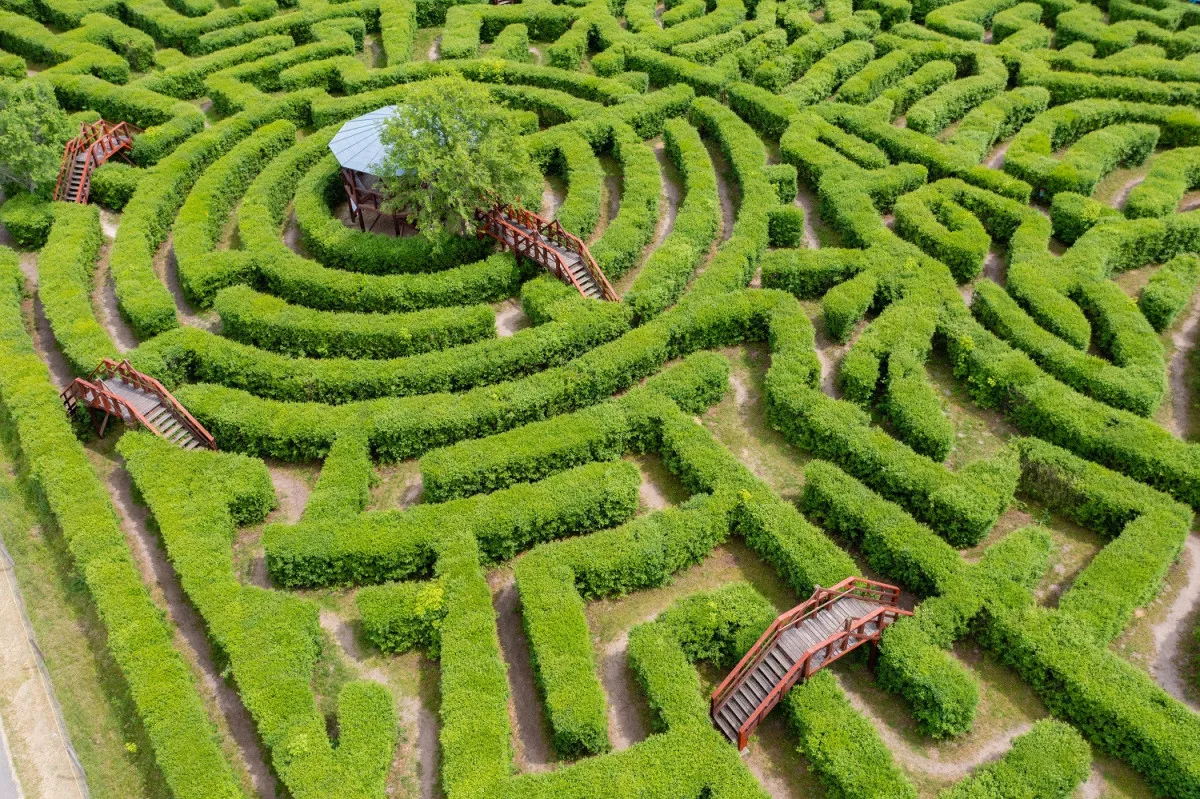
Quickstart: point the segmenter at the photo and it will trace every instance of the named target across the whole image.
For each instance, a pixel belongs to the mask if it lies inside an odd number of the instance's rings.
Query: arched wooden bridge
[[[592,257],[585,244],[577,237],[565,230],[557,220],[547,220],[529,211],[504,204],[477,214],[478,221],[477,236],[494,238],[505,249],[513,251],[517,256],[525,256],[562,280],[576,287],[583,296],[619,302],[618,296]]]
[[[778,617],[712,695],[711,714],[717,728],[743,750],[757,726],[793,686],[864,644],[877,645],[883,630],[901,617],[913,614],[898,607],[900,588],[852,576],[830,588],[817,587],[809,600]]]
[[[167,440],[189,450],[201,448],[217,449],[213,437],[166,389],[159,381],[134,369],[127,360],[119,362],[107,358],[85,378],[77,378],[60,394],[69,413],[79,405],[104,414],[102,419],[97,419],[98,432],[102,436],[111,418],[115,416],[129,425],[139,425]]]
[[[101,119],[94,123],[84,123],[78,136],[67,143],[53,199],[60,201],[86,203],[89,197],[91,175],[94,170],[116,155],[128,161],[127,153],[132,149],[133,136],[139,129],[125,122],[113,124]]]

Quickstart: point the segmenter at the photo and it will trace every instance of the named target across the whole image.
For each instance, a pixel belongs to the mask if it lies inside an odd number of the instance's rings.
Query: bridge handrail
[[[192,434],[200,444],[211,449],[216,449],[215,439],[174,397],[157,379],[135,370],[127,359],[119,362],[105,358],[89,375],[90,379],[102,373],[107,377],[116,376],[137,388],[155,395]]]
[[[528,210],[508,204],[497,206],[492,212],[498,212],[500,216],[515,220],[519,224],[551,240],[563,248],[578,255],[601,291],[605,300],[619,301],[619,297],[581,239],[563,228],[557,219],[548,220]],[[557,254],[554,253],[556,263],[565,268]],[[579,289],[578,283],[573,277],[569,281]]]
[[[102,118],[93,123],[82,123],[79,135],[67,142],[53,196],[55,200],[65,199],[62,192],[70,186],[63,187],[64,180],[68,180],[73,168],[74,160],[82,151],[86,154],[79,187],[75,198],[75,202],[86,203],[89,194],[90,176],[96,159],[94,149],[98,143],[109,142],[112,149],[106,155],[111,155],[121,148],[118,144],[113,144],[120,136],[128,137],[131,147],[134,134],[143,132],[140,128],[124,121],[112,125]]]
[[[109,390],[101,383],[82,378],[76,378],[60,393],[60,397],[65,403],[72,397],[90,407],[95,407],[109,414],[115,414],[123,418],[131,417],[144,427],[160,437],[164,437],[133,405]],[[99,401],[86,401],[82,391],[92,391]]]
[[[554,250],[509,220],[514,219],[528,230],[538,231],[537,216],[521,209],[515,209],[511,206],[493,208],[479,216],[485,227],[494,226],[511,233],[514,251],[518,254],[523,254],[537,262],[542,262],[536,255],[543,254],[545,261],[554,263],[554,276],[570,283],[582,294],[583,290],[580,284],[563,262],[561,256]],[[517,245],[518,240],[526,245],[524,251]],[[504,241],[504,236],[492,234],[494,238]],[[525,215],[532,216],[534,220],[528,220]]]
[[[748,674],[754,670],[782,633],[844,597],[853,595],[888,606],[895,606],[899,599],[899,588],[865,578],[850,576],[829,588],[817,586],[809,599],[776,618],[725,679],[713,692],[711,700],[711,711],[715,714]]]
[[[830,635],[807,650],[792,666],[766,697],[747,718],[738,729],[738,749],[744,749],[748,741],[749,735],[790,689],[800,680],[811,676],[810,666],[813,656],[820,651],[825,650],[825,657],[821,662],[821,667],[828,665],[864,643],[878,638],[882,632],[885,616],[894,616],[892,622],[902,616],[911,616],[912,612],[888,605],[881,605],[859,619],[846,619],[844,629]],[[852,646],[848,645],[840,651],[835,651],[837,644],[852,636],[860,638]],[[872,621],[877,621],[875,633],[864,633],[864,629]]]

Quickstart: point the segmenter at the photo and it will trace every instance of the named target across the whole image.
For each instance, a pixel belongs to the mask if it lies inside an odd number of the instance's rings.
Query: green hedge
[[[367,314],[312,310],[254,290],[247,286],[232,286],[217,293],[212,304],[222,322],[222,335],[235,341],[292,357],[371,359],[394,358],[441,350],[491,338],[496,334],[495,315],[490,306],[483,304],[429,309],[400,314]]]
[[[1139,297],[1139,307],[1154,329],[1161,332],[1169,328],[1180,312],[1188,305],[1200,276],[1200,260],[1194,255],[1186,254],[1175,257],[1155,272]]]
[[[391,654],[403,653],[412,649],[420,649],[433,658],[439,657],[441,640],[441,626],[447,613],[445,588],[439,581],[395,583],[364,587],[355,594],[355,602],[360,614],[363,633],[368,640],[383,652]]]
[[[318,655],[319,625],[316,606],[291,594],[241,585],[234,569],[231,542],[238,526],[260,522],[276,503],[270,477],[264,464],[242,455],[185,451],[147,433],[125,435],[117,444],[134,482],[153,515],[185,594],[208,625],[209,634],[228,660],[228,668],[269,752],[274,770],[293,795],[336,795],[366,799],[383,792],[397,737],[397,722],[390,691],[376,682],[360,680],[348,682],[337,695],[340,741],[335,750],[326,731],[325,720],[311,686]]]
[[[102,206],[114,211],[122,211],[137,189],[143,172],[138,167],[110,160],[92,173],[90,180],[90,198]]]
[[[666,122],[663,134],[664,145],[667,154],[682,176],[685,194],[675,218],[672,231],[657,249],[653,252],[624,299],[639,321],[652,318],[675,302],[683,293],[698,263],[707,253],[720,228],[721,214],[715,171],[710,157],[696,129],[680,118]]]
[[[942,799],[1004,799],[1022,795],[1042,797],[1046,799],[1067,799],[1090,776],[1092,759],[1089,746],[1070,725],[1054,720],[1042,720],[1035,723],[1031,730],[1015,739],[1011,748],[1000,760],[982,767],[965,780],[940,795]]]
[[[103,239],[96,207],[69,203],[54,203],[53,210],[55,221],[49,237],[38,258],[38,292],[56,341],[74,372],[81,376],[88,375],[104,358],[118,358],[117,350],[107,332],[96,319],[91,302],[95,264]]]
[[[421,505],[405,511],[380,511],[364,513],[351,520],[304,520],[296,525],[268,525],[263,537],[269,571],[277,584],[291,588],[346,584],[372,584],[427,574],[433,559],[432,547],[440,529],[452,521],[477,535],[482,554],[492,562],[509,559],[538,541],[593,529],[624,520],[636,509],[639,478],[636,467],[626,462],[589,464],[531,485],[519,485],[483,496],[435,505]]]
[[[41,248],[45,244],[54,223],[54,213],[51,204],[33,194],[21,193],[7,199],[0,207],[0,220],[16,244],[22,248],[32,250]]]
[[[517,332],[513,335],[395,359],[361,361],[344,358],[307,359],[273,354],[189,326],[168,332],[140,346],[130,357],[135,366],[172,386],[185,382],[212,383],[246,390],[257,396],[286,401],[315,401],[337,404],[373,398],[459,391],[512,379],[561,365],[628,330],[627,311],[620,304],[592,302],[577,296],[557,303],[552,312],[554,321]]]
[[[870,721],[853,708],[831,673],[823,670],[789,692],[784,701],[789,721],[800,740],[798,749],[811,765],[831,799],[916,799],[916,790],[893,760],[891,754]]]
[[[15,253],[0,247],[0,397],[0,406],[12,431],[31,482],[46,503],[106,631],[105,645],[128,686],[133,708],[151,743],[155,763],[171,793],[177,797],[238,799],[244,795],[239,781],[222,751],[218,735],[208,717],[192,672],[173,644],[173,632],[145,587],[105,490],[67,420],[47,369],[35,353],[21,314],[21,280]]]

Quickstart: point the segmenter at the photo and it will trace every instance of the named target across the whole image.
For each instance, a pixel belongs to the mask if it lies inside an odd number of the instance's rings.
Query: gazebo
[[[391,216],[397,237],[405,230],[415,232],[402,212],[387,214],[380,208],[387,199],[382,181],[373,171],[383,162],[387,151],[380,138],[386,122],[394,113],[397,106],[389,105],[347,121],[330,141],[329,148],[339,163],[343,186],[349,206],[351,218],[364,231],[374,228],[380,217]],[[362,213],[366,207],[375,211],[375,217],[368,229]]]

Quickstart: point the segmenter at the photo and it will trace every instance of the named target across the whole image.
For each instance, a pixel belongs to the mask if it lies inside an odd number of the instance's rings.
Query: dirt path
[[[532,323],[525,314],[518,298],[511,298],[492,306],[495,310],[495,321],[498,337],[508,337],[521,330],[531,327]]]
[[[720,147],[707,138],[704,142],[714,166],[722,215],[722,236],[721,241],[725,241],[732,237],[738,204],[740,200],[738,191],[731,177],[731,168]]]
[[[871,706],[839,675],[835,675],[852,706],[870,720],[898,764],[913,772],[925,774],[945,780],[958,780],[967,776],[979,766],[1002,757],[1012,747],[1012,741],[1032,729],[1032,722],[1023,722],[974,747],[969,756],[953,760],[940,759],[935,748],[932,756],[914,752],[910,744],[890,725],[876,714]]]
[[[429,61],[435,61],[440,59],[440,52],[442,36],[438,36],[431,44],[426,54]]]
[[[665,144],[659,139],[652,148],[660,167],[661,189],[659,208],[660,212],[653,242],[652,249],[657,249],[673,230],[684,192],[681,174],[665,153]]]
[[[303,242],[303,235],[295,215],[294,211],[290,213],[282,234],[282,241],[286,246],[298,255],[305,258],[311,258]]]
[[[182,324],[203,329],[214,332],[220,323],[214,318],[205,318],[196,313],[185,297],[179,280],[177,260],[173,248],[173,240],[169,237],[165,247],[165,258],[162,259],[160,277],[163,281],[174,298],[178,315]],[[160,268],[156,257],[156,269]]]
[[[9,754],[7,738],[2,720],[0,718],[0,799],[23,799],[23,794],[16,777],[12,760]]]
[[[1170,429],[1181,439],[1187,440],[1191,432],[1190,428],[1192,401],[1192,393],[1189,376],[1190,357],[1200,331],[1200,299],[1193,295],[1185,318],[1171,335],[1174,351],[1168,363],[1168,378],[1173,407]]]
[[[1123,210],[1127,202],[1129,195],[1134,188],[1145,180],[1145,174],[1134,178],[1122,186],[1122,187],[1113,198],[1112,203],[1112,207],[1118,210]]]
[[[1002,169],[1010,142],[1006,141],[998,145],[984,160],[984,165],[992,169]]]
[[[160,607],[164,607],[176,631],[174,644],[200,676],[200,689],[210,705],[213,701],[223,718],[229,736],[235,745],[242,766],[249,775],[256,793],[263,799],[275,799],[276,793],[275,780],[269,769],[252,720],[233,687],[223,679],[214,662],[203,619],[187,600],[160,541],[149,529],[149,510],[135,502],[132,481],[121,460],[116,458],[116,467],[107,479],[109,493],[143,580]]]
[[[540,215],[547,218],[554,218],[564,201],[569,188],[563,179],[556,175],[547,175],[544,180]]]
[[[53,384],[61,391],[73,380],[75,376],[59,347],[51,329],[39,296],[37,295],[38,277],[36,266],[36,253],[21,253],[19,264],[27,283],[28,290],[34,295],[32,301],[26,300],[22,310],[33,319],[32,339],[35,352],[48,367]]]
[[[276,497],[279,501],[279,508],[275,511],[276,517],[271,520],[293,524],[299,521],[308,502],[311,489],[298,470],[280,462],[268,461],[267,466]]]
[[[1154,624],[1152,631],[1155,647],[1155,657],[1150,671],[1160,686],[1175,698],[1189,705],[1194,710],[1200,711],[1200,703],[1196,702],[1194,690],[1189,690],[1189,679],[1192,636],[1200,610],[1200,537],[1193,533],[1188,536],[1180,565],[1186,569],[1186,582],[1175,597],[1164,618]]]
[[[420,799],[434,799],[443,795],[440,786],[440,758],[439,739],[440,725],[438,716],[415,697],[402,699],[399,714],[401,723],[405,730],[416,730],[416,739],[414,749],[419,765]]]
[[[623,750],[646,739],[650,732],[646,701],[628,664],[628,633],[626,632],[606,647],[600,654],[600,673],[601,683],[607,698],[607,709],[610,741],[614,750]]]
[[[94,274],[93,289],[91,300],[98,320],[109,336],[120,353],[124,353],[136,347],[138,343],[136,336],[120,314],[113,281],[111,277],[109,265],[113,238],[116,232],[115,224],[111,222],[105,225],[105,215],[103,211],[101,217],[103,231],[107,239],[101,249]]]
[[[804,211],[804,229],[803,240],[806,247],[813,249],[820,249],[820,243],[815,231],[814,221],[817,217],[818,199],[805,187],[800,187],[793,203]]]
[[[519,597],[511,570],[498,570],[489,574],[489,586],[492,593],[502,656],[506,663],[510,690],[509,713],[516,739],[514,743],[515,761],[519,770],[527,772],[543,771],[552,767],[554,760],[541,700],[535,682],[528,642],[521,618]]]
[[[0,773],[0,799],[25,796],[49,799],[85,799],[89,795],[83,771],[78,769],[69,750],[69,737],[63,725],[52,686],[41,662],[33,630],[26,614],[12,563],[0,543],[0,638],[5,644],[0,650]],[[12,761],[21,762],[22,779],[18,782]]]

